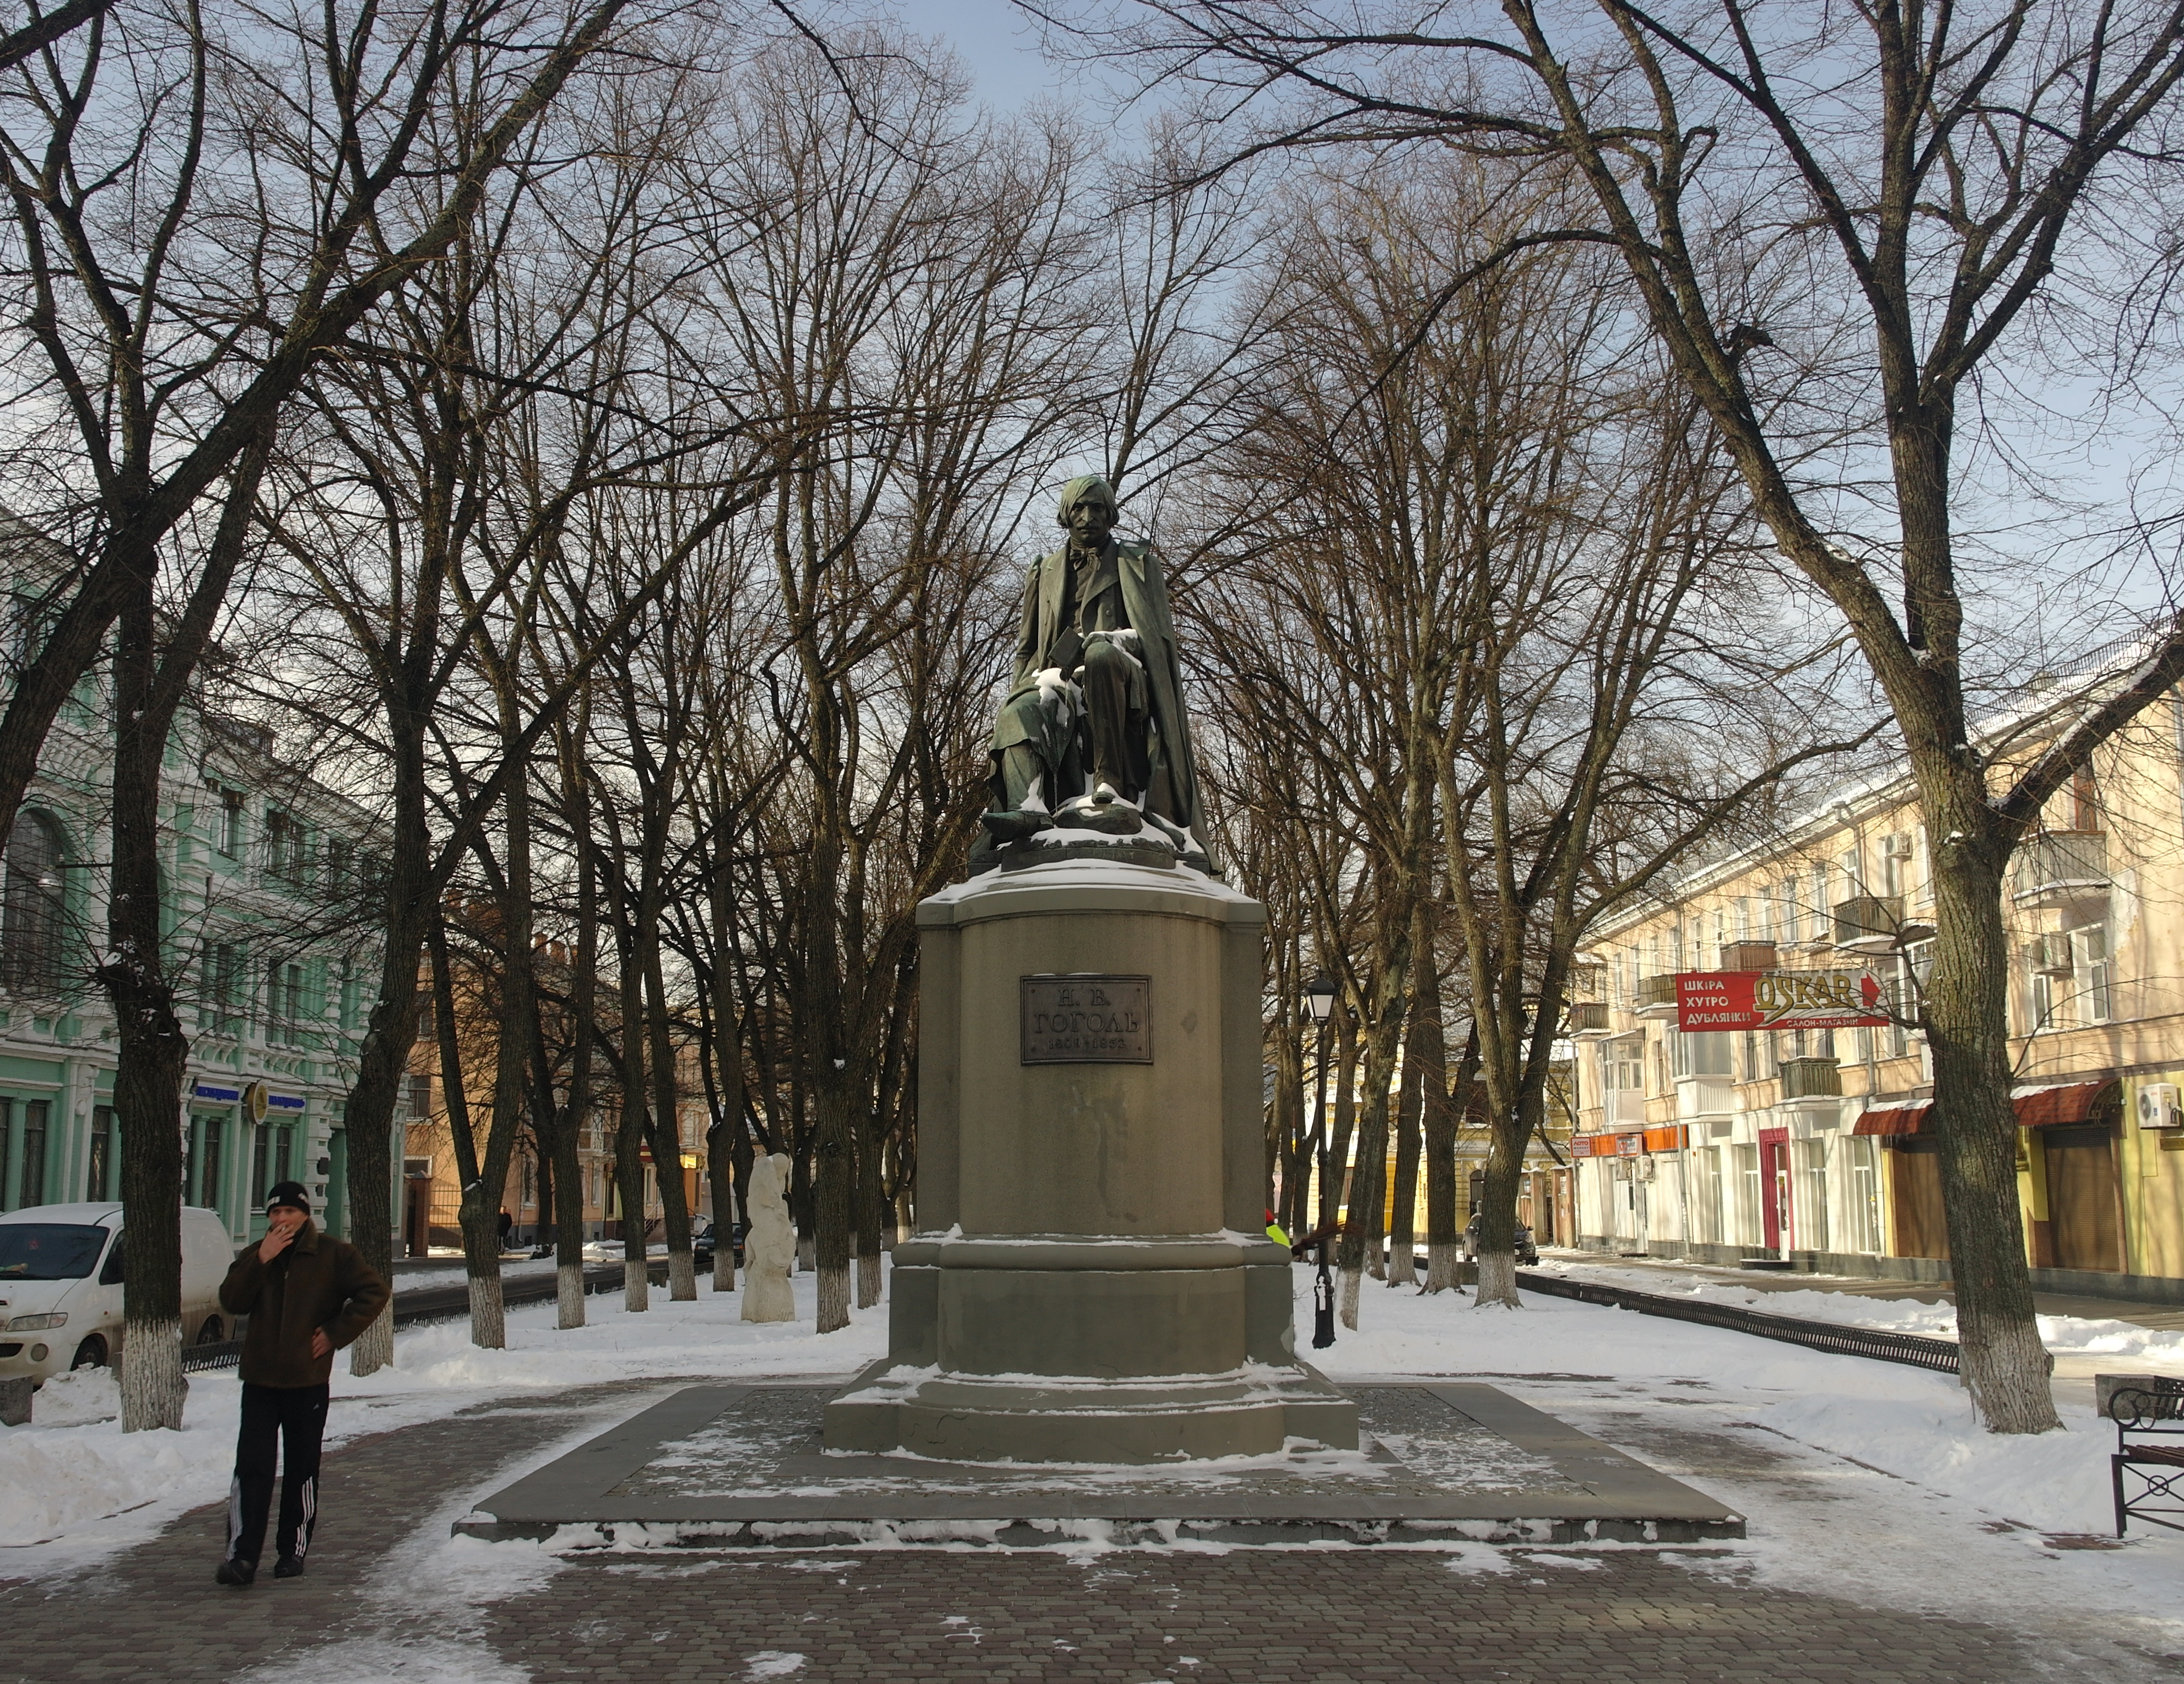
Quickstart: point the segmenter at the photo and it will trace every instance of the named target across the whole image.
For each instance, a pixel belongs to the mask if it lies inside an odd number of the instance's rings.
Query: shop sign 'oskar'
[[[1886,987],[1871,971],[1839,968],[1813,971],[1719,971],[1676,974],[1676,1029],[1685,1031],[1825,1029],[1887,1026]]]

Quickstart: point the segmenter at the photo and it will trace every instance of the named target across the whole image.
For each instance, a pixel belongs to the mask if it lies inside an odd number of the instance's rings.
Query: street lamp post
[[[1329,1270],[1329,1243],[1325,1232],[1332,1212],[1329,1191],[1330,1186],[1329,1138],[1325,1122],[1328,1028],[1336,993],[1335,984],[1322,972],[1307,984],[1302,995],[1306,1012],[1319,1033],[1315,1074],[1314,1128],[1314,1154],[1318,1161],[1320,1213],[1315,1224],[1321,1233],[1314,1291],[1314,1327],[1312,1345],[1315,1349],[1325,1349],[1334,1342],[1334,1288]]]

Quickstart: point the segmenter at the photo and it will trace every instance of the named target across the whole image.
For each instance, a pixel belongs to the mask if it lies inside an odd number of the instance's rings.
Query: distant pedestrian
[[[505,1252],[509,1248],[514,1218],[509,1211],[503,1207],[499,1213],[499,1240],[500,1251]]]
[[[351,1343],[384,1311],[392,1296],[387,1286],[350,1243],[320,1234],[311,1222],[308,1197],[301,1184],[288,1180],[276,1185],[267,1196],[265,1237],[238,1254],[219,1291],[221,1305],[230,1315],[249,1317],[241,1363],[241,1420],[230,1502],[227,1547],[215,1576],[219,1583],[242,1587],[254,1581],[270,1507],[277,1449],[282,1466],[276,1577],[301,1575],[315,1520],[318,1473],[333,1352]]]

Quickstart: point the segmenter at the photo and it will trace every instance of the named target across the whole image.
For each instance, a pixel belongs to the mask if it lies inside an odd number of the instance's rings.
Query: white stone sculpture
[[[741,1302],[741,1319],[747,1322],[794,1321],[796,1316],[788,1274],[794,1254],[794,1240],[786,1204],[785,1188],[792,1163],[788,1154],[778,1153],[754,1159],[747,1203],[749,1226],[744,1248],[744,1275]]]

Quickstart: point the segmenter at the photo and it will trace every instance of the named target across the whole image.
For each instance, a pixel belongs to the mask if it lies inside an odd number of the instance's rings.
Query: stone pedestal
[[[894,1251],[889,1355],[826,1408],[824,1441],[828,1451],[906,1451],[950,1460],[1123,1463],[1279,1453],[1291,1438],[1337,1449],[1357,1447],[1357,1408],[1295,1355],[1289,1254],[1263,1237],[1261,1001],[1263,907],[1189,868],[1076,857],[988,873],[922,903],[918,1206],[922,1232]]]

